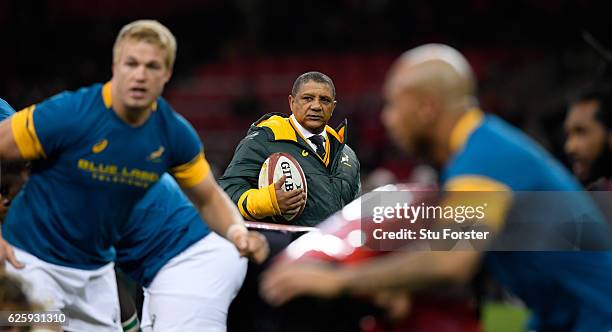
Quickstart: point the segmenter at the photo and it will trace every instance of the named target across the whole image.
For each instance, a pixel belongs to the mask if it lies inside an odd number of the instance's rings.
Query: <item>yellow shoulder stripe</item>
[[[40,158],[46,158],[46,155],[41,145],[35,130],[35,127],[33,119],[33,115],[35,108],[35,104],[18,112],[11,117],[11,126],[14,139],[22,157],[28,160]]]
[[[204,156],[204,152],[200,152],[196,157],[189,162],[171,169],[171,172],[181,186],[185,188],[189,188],[194,186],[205,179],[209,175],[210,171],[210,166]]]
[[[289,118],[284,118],[280,116],[275,115],[257,124],[258,127],[266,127],[272,130],[274,134],[275,140],[286,140],[297,141],[296,133],[294,129],[289,122]]]
[[[446,191],[502,191],[511,192],[511,188],[504,184],[488,177],[480,175],[464,175],[462,176],[458,176],[447,181],[443,189]]]
[[[453,206],[476,206],[486,204],[485,210],[485,221],[492,231],[497,232],[505,223],[507,214],[512,204],[513,195],[510,187],[500,182],[484,176],[474,175],[467,175],[465,176],[459,176],[448,181],[443,188],[446,193],[445,204]]]

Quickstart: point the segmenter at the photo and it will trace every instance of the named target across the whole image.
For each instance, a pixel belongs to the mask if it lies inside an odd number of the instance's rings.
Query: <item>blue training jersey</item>
[[[572,252],[568,251],[546,252],[514,252],[492,251],[485,255],[484,266],[494,277],[523,300],[533,313],[530,328],[539,331],[570,331],[579,332],[612,331],[612,252]],[[578,194],[564,197],[578,198],[555,203],[555,209],[571,210],[577,204],[589,204],[581,199],[587,195],[579,192],[581,187],[570,173],[534,142],[520,131],[493,115],[483,115],[479,110],[472,110],[462,117],[452,134],[457,141],[453,145],[457,147],[455,154],[442,173],[442,182],[446,189],[454,183],[474,179],[476,184],[487,181],[506,188],[513,193],[521,191],[574,191]],[[531,220],[543,219],[541,214],[533,216]]]
[[[195,130],[160,97],[152,106],[150,117],[141,126],[133,127],[122,121],[112,109],[111,82],[104,85],[98,84],[72,92],[65,92],[15,114],[10,119],[14,138],[23,158],[33,160],[30,179],[12,203],[3,227],[4,238],[10,243],[50,263],[82,269],[95,269],[115,259],[113,244],[119,240],[120,231],[127,221],[132,209],[149,187],[156,183],[164,172],[170,171],[185,188],[197,184],[208,175],[209,168],[202,151],[202,146]]]
[[[6,101],[0,98],[0,121],[1,121],[11,116],[15,111]]]
[[[147,192],[145,196],[134,208],[127,223],[122,230],[121,239],[115,245],[117,253],[117,263],[120,268],[142,286],[148,286],[160,269],[171,259],[184,250],[210,233],[209,229],[202,219],[197,211],[172,177],[168,174],[164,174],[160,180]]]

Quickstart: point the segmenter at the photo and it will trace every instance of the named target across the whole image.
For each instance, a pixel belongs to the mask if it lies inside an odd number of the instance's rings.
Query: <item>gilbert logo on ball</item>
[[[279,152],[271,155],[266,159],[259,173],[258,186],[260,188],[266,187],[276,182],[284,175],[286,176],[285,180],[281,187],[285,192],[303,188],[307,198],[307,184],[304,172],[298,162],[288,153]],[[282,217],[278,216],[273,218],[277,221],[290,221],[298,217],[303,211],[305,206],[305,202],[296,214],[283,214]]]

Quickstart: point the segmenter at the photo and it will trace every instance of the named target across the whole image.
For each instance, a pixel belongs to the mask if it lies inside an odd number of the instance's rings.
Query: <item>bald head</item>
[[[392,94],[407,90],[435,98],[445,103],[463,102],[473,99],[475,87],[475,83],[471,67],[463,55],[453,48],[442,44],[427,44],[405,52],[394,64],[390,71],[386,82],[385,89],[387,94]]]
[[[436,164],[443,165],[451,154],[450,143],[450,134],[458,121],[465,112],[477,105],[475,94],[475,83],[471,67],[463,55],[451,47],[440,44],[428,44],[405,52],[394,64],[390,70],[385,83],[384,92],[385,106],[381,115],[384,124],[394,141],[406,151],[430,160]]]

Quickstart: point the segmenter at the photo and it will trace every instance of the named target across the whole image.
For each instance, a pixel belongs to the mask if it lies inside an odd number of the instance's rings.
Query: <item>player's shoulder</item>
[[[156,98],[155,103],[155,110],[165,115],[172,115],[177,112],[175,112],[175,111],[170,104],[164,97],[160,96]]]
[[[493,116],[485,116],[478,127],[474,129],[463,145],[451,160],[445,169],[443,178],[448,180],[463,176],[472,176],[485,177],[511,186],[517,179],[516,167],[524,167],[531,162],[526,157],[524,148],[516,144],[516,140],[524,139],[510,127]]]
[[[102,84],[96,83],[91,85],[79,88],[75,90],[66,90],[59,93],[51,97],[49,100],[62,101],[75,101],[91,99],[96,98],[102,98]]]
[[[162,120],[168,127],[168,129],[173,130],[173,129],[184,130],[186,127],[191,128],[191,124],[180,114],[174,109],[166,99],[160,96],[156,99],[155,104],[155,113],[159,114]]]
[[[470,152],[472,155],[484,152],[486,157],[485,162],[496,168],[510,169],[516,174],[521,173],[525,176],[532,175],[536,176],[541,173],[559,166],[559,162],[537,142],[525,133],[510,124],[495,116],[490,115],[486,117],[485,124],[475,134],[474,150]]]
[[[155,123],[155,130],[163,136],[163,140],[169,145],[173,167],[187,163],[193,160],[203,148],[203,146],[198,133],[195,129],[184,117],[174,110],[164,98],[158,96],[153,115]]]
[[[474,130],[463,147],[445,168],[444,178],[448,179],[469,174],[486,177],[502,183],[515,190],[531,190],[560,187],[567,188],[574,187],[566,184],[573,184],[571,177],[563,171],[563,167],[546,151],[532,139],[515,127],[495,116],[487,115],[480,126]]]
[[[487,150],[488,152],[499,151],[494,155],[504,155],[510,152],[517,154],[521,154],[525,147],[534,144],[522,132],[508,123],[494,115],[485,115],[480,126],[474,130],[465,147],[468,152],[476,150]]]
[[[36,108],[41,108],[50,107],[57,109],[69,110],[75,112],[87,112],[87,108],[82,106],[90,104],[93,102],[102,100],[102,85],[98,83],[92,85],[80,88],[76,90],[66,90],[56,94],[40,103],[36,104]]]

